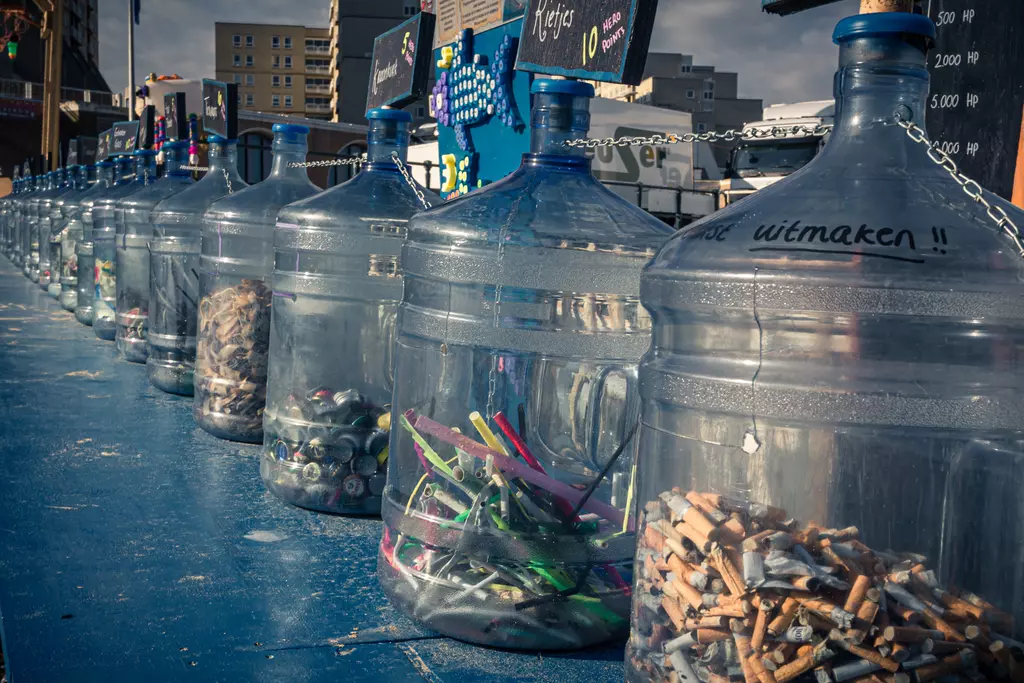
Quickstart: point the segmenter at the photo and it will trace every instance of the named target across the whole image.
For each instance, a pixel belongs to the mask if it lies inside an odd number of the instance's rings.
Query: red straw
[[[514,429],[502,412],[498,412],[492,417],[503,432],[512,442],[516,449],[531,468],[546,475],[545,469],[532,454],[520,435]]]

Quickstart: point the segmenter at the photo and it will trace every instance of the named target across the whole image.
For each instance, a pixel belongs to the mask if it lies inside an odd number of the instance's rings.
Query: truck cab
[[[729,204],[772,184],[801,168],[811,161],[825,144],[828,136],[788,135],[784,137],[742,140],[732,151],[723,178],[720,183],[719,208],[723,208]],[[832,125],[834,118],[834,102],[830,100],[792,104],[774,105],[765,108],[762,121],[750,124],[745,128],[766,129],[777,127]]]

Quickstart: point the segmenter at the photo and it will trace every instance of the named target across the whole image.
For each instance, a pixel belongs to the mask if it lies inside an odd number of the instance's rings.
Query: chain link
[[[183,165],[179,167],[179,170],[184,170],[192,172],[207,172],[211,169],[209,167],[201,166]]]
[[[424,208],[428,209],[433,206],[427,199],[409,172],[406,166],[400,158],[397,152],[392,152],[391,158],[404,178],[406,182],[412,190]]]
[[[232,194],[233,190],[231,182],[229,172],[225,169],[221,169],[226,183],[228,194]]]
[[[366,163],[366,154],[360,156],[348,157],[341,159],[333,159],[320,161],[304,162],[290,162],[288,165],[289,168],[315,168],[339,166],[343,166],[347,165],[354,166],[360,165]]]
[[[985,198],[980,184],[960,172],[958,167],[951,157],[935,143],[928,139],[926,132],[916,124],[897,116],[896,123],[904,129],[911,140],[928,148],[927,155],[935,164],[944,169],[974,202],[983,206],[989,219],[995,223],[996,227],[1005,232],[1012,240],[1020,255],[1024,258],[1024,242],[1019,227],[1015,224],[1002,207],[993,204]]]
[[[775,138],[823,136],[832,130],[833,125],[819,124],[812,126],[776,126],[768,128],[748,128],[740,130],[730,130],[723,133],[714,132],[677,134],[671,133],[662,135],[656,134],[648,137],[628,136],[617,138],[594,138],[570,140],[563,143],[568,147],[593,149],[599,147],[615,146],[620,147],[646,145],[661,145],[700,142],[712,142]]]

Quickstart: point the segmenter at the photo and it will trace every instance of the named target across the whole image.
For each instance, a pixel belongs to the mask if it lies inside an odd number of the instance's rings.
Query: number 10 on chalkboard
[[[638,84],[642,78],[657,8],[657,0],[530,0],[523,24],[516,68],[523,71],[594,80]]]

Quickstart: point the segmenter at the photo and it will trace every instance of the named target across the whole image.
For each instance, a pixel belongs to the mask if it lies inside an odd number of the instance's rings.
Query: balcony
[[[308,114],[331,114],[331,109],[330,105],[326,104],[311,104],[307,103],[305,106],[305,112]]]
[[[326,56],[330,54],[331,50],[330,46],[321,46],[305,45],[305,54],[310,55],[321,55]]]
[[[307,64],[305,67],[305,74],[330,75],[330,65],[311,65]]]
[[[312,94],[331,95],[330,85],[312,85],[308,83],[305,86],[305,93]]]

